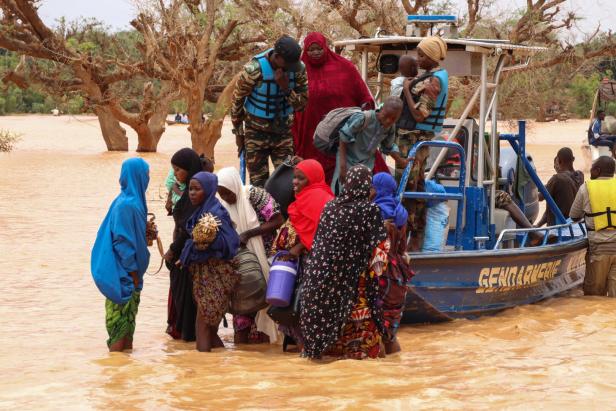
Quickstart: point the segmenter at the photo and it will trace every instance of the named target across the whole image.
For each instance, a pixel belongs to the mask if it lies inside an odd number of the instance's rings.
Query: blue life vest
[[[287,97],[278,86],[274,78],[275,73],[268,59],[268,55],[273,49],[268,50],[253,57],[259,63],[262,75],[262,81],[254,88],[252,92],[245,100],[244,106],[247,113],[256,117],[271,120],[278,118],[288,118],[293,112],[293,108],[288,104]],[[289,90],[295,89],[295,72],[288,72],[289,78]]]
[[[417,123],[415,128],[418,130],[427,131],[435,133],[440,132],[445,118],[448,94],[448,74],[446,70],[441,68],[432,74],[439,79],[441,88],[436,100],[436,105],[431,112],[428,117],[425,118],[423,122]]]

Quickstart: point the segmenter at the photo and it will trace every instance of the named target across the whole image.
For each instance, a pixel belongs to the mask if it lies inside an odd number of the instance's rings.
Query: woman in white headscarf
[[[240,242],[256,255],[267,280],[269,276],[269,263],[267,257],[274,236],[276,232],[284,222],[279,206],[270,194],[261,187],[243,186],[238,170],[232,167],[222,168],[217,174],[218,178],[218,193],[222,201],[223,206],[227,209],[240,237]],[[273,322],[264,309],[254,315],[234,315],[235,343],[254,343],[267,342],[276,343],[279,339],[277,325]]]

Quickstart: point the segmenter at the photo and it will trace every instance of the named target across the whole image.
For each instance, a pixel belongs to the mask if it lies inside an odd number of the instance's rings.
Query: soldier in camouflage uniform
[[[445,69],[439,67],[439,61],[444,60],[447,48],[446,43],[438,37],[429,37],[422,40],[417,47],[418,61],[419,66],[425,73],[414,79],[405,79],[401,97],[404,105],[403,113],[398,123],[398,145],[401,156],[406,157],[411,149],[416,143],[433,139],[436,133],[441,131],[445,115],[448,92],[448,75]],[[426,204],[424,200],[407,199],[403,201],[408,213],[408,224],[411,234],[409,245],[410,251],[417,251],[421,249],[425,230],[426,218]],[[429,147],[424,147],[417,151],[410,173],[406,191],[425,191],[424,184],[425,163],[429,155]],[[399,181],[403,170],[397,169],[396,174]]]
[[[233,95],[231,117],[238,150],[245,150],[247,167],[252,185],[263,187],[269,176],[269,158],[276,168],[283,162],[286,157],[294,155],[293,138],[291,132],[291,126],[293,119],[293,112],[303,110],[307,102],[308,94],[307,76],[304,65],[300,60],[301,48],[295,40],[288,36],[283,36],[276,43],[273,49],[268,50],[256,56],[246,65],[237,82]]]

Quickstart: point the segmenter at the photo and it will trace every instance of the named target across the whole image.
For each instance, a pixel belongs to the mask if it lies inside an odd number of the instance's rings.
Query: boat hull
[[[480,251],[473,252],[466,251],[431,254],[411,254],[412,264],[415,274],[410,283],[403,320],[404,323],[440,322],[457,318],[474,318],[520,305],[533,303],[569,290],[581,284],[584,278],[587,240],[584,238],[563,244],[521,249]]]

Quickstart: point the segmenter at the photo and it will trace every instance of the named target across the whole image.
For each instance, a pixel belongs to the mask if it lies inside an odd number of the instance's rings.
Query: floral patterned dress
[[[260,187],[252,186],[249,189],[249,200],[255,211],[260,224],[266,223],[272,219],[272,217],[281,213],[280,205],[276,201],[266,190]],[[262,236],[264,245],[266,252],[270,252],[274,238],[273,233],[268,235]]]
[[[371,171],[363,166],[354,166],[349,170],[341,196],[326,205],[321,217],[311,253],[304,272],[304,290],[301,301],[300,325],[304,343],[304,356],[310,358],[320,358],[324,355],[359,359],[379,356],[382,331],[382,313],[378,304],[378,279],[370,265],[375,249],[387,236],[379,207],[368,200],[371,184]]]

